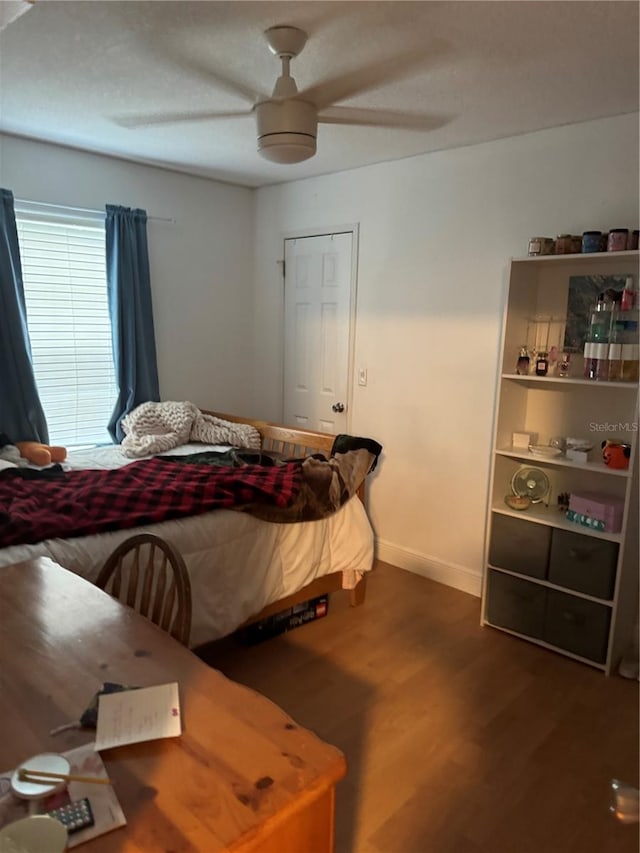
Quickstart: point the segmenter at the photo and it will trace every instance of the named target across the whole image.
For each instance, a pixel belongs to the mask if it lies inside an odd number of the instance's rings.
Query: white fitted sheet
[[[151,532],[169,540],[183,555],[191,581],[193,609],[190,645],[194,647],[226,635],[267,605],[297,591],[316,578],[337,571],[343,572],[343,587],[352,588],[362,573],[371,569],[373,562],[373,532],[361,501],[354,497],[336,513],[324,520],[288,524],[266,522],[241,512],[221,509],[199,515],[125,530],[68,539],[51,539],[32,545],[18,545],[0,550],[0,566],[40,556],[46,556],[93,582],[105,560],[118,544],[136,533]],[[122,455],[117,446],[70,453],[69,468],[113,468],[133,461]],[[183,454],[213,448],[200,444],[177,447],[175,453]]]

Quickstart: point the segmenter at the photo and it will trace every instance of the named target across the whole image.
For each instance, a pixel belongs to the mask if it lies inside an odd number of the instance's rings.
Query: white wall
[[[160,387],[162,399],[191,400],[199,406],[240,413],[249,410],[253,374],[252,259],[254,195],[252,190],[47,144],[0,135],[0,185],[13,191],[15,198],[101,209],[107,202],[146,209],[149,215],[175,218],[176,224],[152,221],[147,224]]]
[[[252,413],[274,419],[280,418],[282,282],[277,260],[283,256],[282,234],[306,229],[360,223],[355,366],[368,369],[368,387],[354,386],[349,431],[378,439],[384,446],[384,457],[370,484],[370,506],[381,558],[476,593],[480,588],[487,483],[501,317],[510,256],[525,256],[529,237],[616,227],[638,227],[638,116],[634,115],[558,128],[496,142],[402,160],[258,190],[256,213],[256,386]]]

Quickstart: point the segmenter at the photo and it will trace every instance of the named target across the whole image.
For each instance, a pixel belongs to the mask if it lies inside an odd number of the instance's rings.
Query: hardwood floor
[[[606,677],[601,672],[479,624],[479,599],[379,562],[368,581],[367,600],[362,608],[349,608],[347,595],[332,595],[328,617],[253,647],[244,647],[232,638],[211,645],[202,656],[228,676],[265,694],[301,723],[344,751],[349,770],[337,791],[336,853],[638,853],[638,825],[622,826],[608,811],[612,777],[638,786],[638,682]]]

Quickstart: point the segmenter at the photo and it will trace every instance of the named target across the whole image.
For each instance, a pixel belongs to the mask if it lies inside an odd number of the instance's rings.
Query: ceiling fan
[[[143,118],[137,117],[121,117],[118,121],[122,126],[135,127],[166,123],[207,120],[255,115],[257,124],[257,151],[266,159],[276,163],[289,164],[300,162],[315,155],[317,148],[317,123],[433,130],[447,122],[449,117],[334,106],[334,102],[398,76],[401,71],[406,72],[407,61],[422,59],[424,54],[409,56],[396,60],[378,63],[374,73],[369,70],[370,80],[365,80],[365,73],[348,75],[346,79],[317,85],[300,93],[290,70],[290,61],[300,54],[307,40],[307,34],[301,29],[286,24],[268,28],[264,34],[270,51],[281,59],[282,69],[270,97],[262,97],[218,75],[213,75],[226,87],[254,100],[252,108],[243,112],[225,112],[185,113]]]
[[[300,162],[316,154],[318,112],[314,103],[299,96],[296,83],[290,72],[290,60],[298,55],[307,41],[307,34],[298,28],[287,26],[276,26],[268,29],[265,34],[269,48],[282,62],[281,74],[276,82],[270,99],[256,103],[253,109],[257,122],[258,152],[267,159],[279,163],[291,163]]]

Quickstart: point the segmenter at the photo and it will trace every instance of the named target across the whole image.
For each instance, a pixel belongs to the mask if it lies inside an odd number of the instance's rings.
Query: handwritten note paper
[[[123,745],[157,739],[175,737],[181,735],[181,720],[177,682],[100,696],[99,700],[95,749],[97,751]]]

